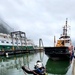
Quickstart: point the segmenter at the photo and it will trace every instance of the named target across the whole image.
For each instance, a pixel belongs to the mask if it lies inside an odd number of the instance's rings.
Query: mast
[[[66,17],[66,26],[65,31],[67,37],[67,21],[68,19]]]
[[[66,24],[63,28],[63,35],[67,36],[67,17],[66,19]]]

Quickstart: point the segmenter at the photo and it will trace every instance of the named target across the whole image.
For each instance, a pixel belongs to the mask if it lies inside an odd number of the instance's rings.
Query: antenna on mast
[[[66,24],[65,31],[67,37],[67,26],[68,18],[66,18]]]
[[[67,21],[68,19],[66,17],[66,23],[64,27],[63,28],[63,35],[67,36],[67,33],[68,29],[67,31],[68,26],[67,25]]]

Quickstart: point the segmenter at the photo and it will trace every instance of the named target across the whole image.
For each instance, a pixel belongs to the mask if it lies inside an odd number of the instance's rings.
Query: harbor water
[[[55,61],[51,60],[46,56],[44,52],[37,52],[39,53],[34,53],[30,54],[26,53],[28,54],[23,54],[8,56],[9,57],[1,56],[0,57],[0,75],[28,75],[28,74],[24,72],[21,68],[23,65],[27,67],[27,68],[31,70],[34,69],[34,64],[35,64],[37,60],[41,60],[46,68],[47,72],[48,75],[72,75],[72,69],[73,65],[72,62],[66,61]]]

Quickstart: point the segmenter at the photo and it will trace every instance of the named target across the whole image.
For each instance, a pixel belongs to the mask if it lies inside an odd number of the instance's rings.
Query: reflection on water
[[[54,61],[50,59],[49,58],[46,64],[47,72],[51,74],[64,75],[66,74],[70,67],[70,61],[65,61],[67,60],[63,61]]]
[[[12,55],[14,56],[9,56],[8,58],[6,57],[2,57],[4,56],[0,57],[0,75],[25,75],[25,74],[21,68],[21,66],[25,65],[27,67],[30,69],[34,69],[34,65],[37,60],[41,60],[43,62],[44,66],[46,66],[48,74],[49,75],[56,75],[54,74],[59,75],[60,73],[60,75],[64,74],[69,75],[71,75],[71,71],[70,64],[68,61],[53,61],[49,59],[48,58],[44,53],[45,52],[42,52],[38,53],[29,54],[19,55],[14,55],[16,56]]]
[[[5,57],[0,57],[0,75],[11,75],[10,73],[11,73],[15,70],[17,69],[17,71],[20,70],[22,65],[27,65],[29,68],[29,62],[32,61],[33,61],[34,54],[25,54],[25,55],[11,56],[7,58]],[[9,74],[8,73],[8,71],[10,71]],[[11,70],[12,70],[12,71],[11,72]]]

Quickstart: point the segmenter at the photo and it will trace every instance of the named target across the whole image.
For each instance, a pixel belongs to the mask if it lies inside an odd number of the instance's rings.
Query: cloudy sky
[[[65,24],[65,21],[67,17],[68,19],[68,25],[72,26],[71,27],[69,35],[70,33],[71,37],[73,41],[75,37],[74,32],[75,34],[75,24],[74,26],[75,22],[75,0],[0,0],[0,17],[11,27],[15,30],[19,30],[25,32],[26,32],[26,36],[34,41],[34,43],[38,45],[39,41],[39,38],[42,38],[43,42],[44,45],[47,46],[51,46],[55,45],[53,44],[53,40],[55,35],[57,40],[58,39],[60,35],[61,33],[62,35],[62,28]]]

